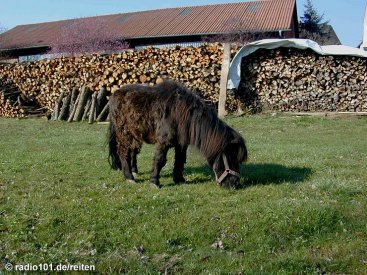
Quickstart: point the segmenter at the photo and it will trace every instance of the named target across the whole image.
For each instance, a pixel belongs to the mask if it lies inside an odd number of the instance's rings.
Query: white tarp
[[[281,47],[295,48],[302,49],[310,49],[321,55],[337,55],[352,56],[363,57],[367,58],[367,52],[360,49],[342,45],[321,46],[317,43],[311,40],[307,39],[266,39],[258,41],[249,44],[241,48],[237,53],[231,62],[229,71],[227,88],[230,89],[238,88],[241,78],[241,64],[242,58],[251,54],[259,49],[275,49]]]

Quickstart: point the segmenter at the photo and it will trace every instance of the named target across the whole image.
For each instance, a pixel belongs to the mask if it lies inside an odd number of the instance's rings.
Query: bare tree
[[[91,17],[89,18],[80,18],[69,21],[62,29],[57,39],[50,45],[51,49],[49,53],[58,54],[74,55],[88,53],[119,51],[128,48],[128,43],[118,35],[114,28],[109,27],[107,22],[101,17]]]

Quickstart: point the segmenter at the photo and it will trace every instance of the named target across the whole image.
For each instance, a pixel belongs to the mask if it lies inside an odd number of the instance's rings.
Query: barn
[[[104,20],[107,28],[117,30],[120,37],[129,43],[130,48],[153,46],[166,46],[179,44],[183,45],[196,44],[208,39],[212,41],[223,35],[228,35],[236,33],[249,34],[253,37],[292,38],[298,38],[298,24],[296,4],[296,0],[259,0],[261,1],[244,2],[162,9],[98,16],[94,17]],[[63,28],[67,27],[73,20],[58,21],[24,25],[19,25],[0,35],[0,55],[15,58],[43,54],[50,50],[52,43]]]

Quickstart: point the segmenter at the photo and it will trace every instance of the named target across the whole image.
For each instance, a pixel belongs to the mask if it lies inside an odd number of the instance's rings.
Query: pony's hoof
[[[126,181],[131,184],[136,184],[136,181],[131,179],[127,179]]]
[[[159,184],[159,185],[151,183],[151,186],[156,189],[161,189],[162,187],[163,186]]]
[[[135,179],[138,175],[138,173],[137,172],[132,172],[132,174],[134,177]]]
[[[173,179],[175,184],[184,184],[186,182],[185,179],[186,178],[181,177],[179,178],[175,178]]]
[[[155,181],[151,181],[150,184],[151,186],[157,189],[158,189],[162,188],[162,186],[159,182]]]

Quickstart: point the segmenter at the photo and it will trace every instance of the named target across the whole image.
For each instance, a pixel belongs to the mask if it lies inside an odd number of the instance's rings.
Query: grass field
[[[28,120],[0,119],[0,257],[0,274],[6,263],[19,264],[93,264],[98,272],[190,274],[246,274],[271,273],[292,274],[331,273],[364,274],[367,270],[367,119],[347,118],[340,119],[276,116],[229,117],[226,122],[240,131],[247,141],[250,161],[242,167],[242,188],[233,192],[220,188],[215,184],[213,172],[194,148],[190,149],[185,173],[188,184],[173,186],[170,175],[172,168],[172,153],[162,173],[163,189],[155,190],[149,184],[149,175],[153,154],[153,147],[145,145],[138,159],[140,173],[138,184],[133,185],[123,182],[121,172],[110,170],[107,160],[106,134],[108,125],[71,124],[32,119]]]

